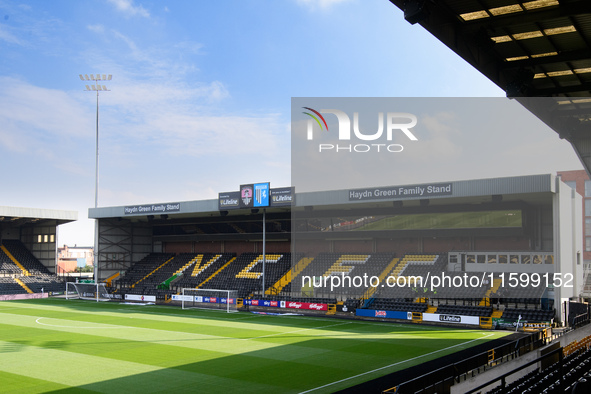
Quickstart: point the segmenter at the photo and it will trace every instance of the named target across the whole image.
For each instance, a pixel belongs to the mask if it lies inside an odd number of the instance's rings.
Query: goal
[[[191,309],[195,308],[206,309],[214,309],[223,310],[229,313],[232,312],[237,312],[237,290],[204,289],[188,288],[182,288],[182,296],[180,297],[182,304],[182,309]]]
[[[97,301],[110,301],[111,299],[110,294],[106,288],[104,283],[80,283],[66,282],[66,299],[77,299]]]

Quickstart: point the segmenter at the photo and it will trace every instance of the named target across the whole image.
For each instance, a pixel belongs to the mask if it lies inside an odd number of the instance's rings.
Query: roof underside
[[[63,224],[78,220],[78,213],[75,211],[53,210],[49,209],[27,208],[15,207],[0,206],[0,225],[4,224],[11,227],[18,227],[23,225],[32,224],[38,225],[43,223],[49,221],[59,224]]]
[[[418,23],[507,93],[507,97],[515,97],[528,109],[563,137],[571,142],[588,172],[591,167],[591,137],[589,127],[591,120],[591,0],[532,0],[526,1],[502,0],[389,0],[403,11],[405,19],[411,23]],[[547,100],[530,100],[534,97],[551,97]]]

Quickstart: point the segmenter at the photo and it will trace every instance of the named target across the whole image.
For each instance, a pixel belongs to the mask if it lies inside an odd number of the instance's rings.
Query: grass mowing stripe
[[[32,394],[43,393],[56,390],[69,388],[70,386],[65,385],[40,379],[36,379],[26,376],[5,372],[0,370],[0,382],[3,382],[0,386],[0,393],[23,394]]]
[[[92,332],[93,335],[110,337],[123,340],[151,342],[200,349],[215,351],[231,354],[237,354],[260,350],[266,348],[278,346],[277,344],[253,341],[248,342],[244,341],[240,341],[236,338],[222,337],[205,334],[195,333],[197,332],[190,333],[182,331],[174,331],[174,325],[170,325],[169,330],[145,328],[133,326],[120,326],[118,330],[103,330],[97,327]],[[1,323],[5,324],[29,327],[41,326],[36,323],[37,317],[33,316],[28,316],[7,314],[3,313]],[[63,327],[44,327],[47,329],[58,331],[74,333],[85,333],[90,329],[86,328],[80,328],[75,326],[69,327],[65,324],[55,324]],[[54,319],[58,321],[61,319]]]
[[[133,383],[178,377],[166,390],[196,391],[195,382],[207,382],[198,391],[215,392],[239,391],[244,392],[330,392],[369,380],[473,345],[474,341],[500,337],[503,333],[495,332],[484,338],[481,331],[454,328],[419,326],[412,324],[348,321],[297,316],[282,316],[246,315],[245,321],[236,321],[240,314],[212,313],[208,311],[174,311],[174,307],[133,307],[128,310],[115,303],[90,303],[50,299],[3,303],[0,312],[0,338],[13,346],[26,346],[96,359],[95,366],[101,363],[136,363],[153,369],[124,376],[110,376],[99,382],[89,382],[75,388],[101,391],[105,382],[117,392],[129,387],[134,391],[152,391],[161,386],[137,388]],[[193,376],[193,380],[183,377],[182,373]]]
[[[424,354],[408,359],[395,363],[382,367],[378,368],[337,381],[321,386],[308,390],[298,393],[303,394],[308,393],[332,386],[349,380],[354,379],[373,373],[399,365],[403,363],[410,362],[414,361],[420,358],[426,357],[440,352],[444,352],[456,347],[466,345],[475,341],[481,340],[485,338],[478,338],[465,342],[441,349],[438,349],[429,353]],[[484,337],[489,337],[495,334],[489,334]]]
[[[287,334],[312,330],[321,330],[329,327],[345,325],[346,324],[351,324],[350,322],[346,322],[344,323],[340,323],[331,325],[312,328],[308,328],[290,331],[271,334],[256,337],[248,338],[243,338],[243,340],[249,340],[263,338]]]
[[[258,352],[265,350],[265,357],[274,359],[278,361],[290,361],[315,360],[322,357],[328,350],[332,354],[345,359],[349,358],[346,349],[341,353],[339,347],[350,347],[356,345],[362,349],[361,355],[365,346],[358,339],[352,338],[347,341],[319,341],[314,339],[320,336],[309,332],[307,336],[299,335],[293,338],[278,340],[271,343],[254,342],[246,346],[242,344],[234,344],[224,341],[226,346],[232,346],[234,350],[231,354]],[[142,334],[146,329],[135,329],[135,332],[131,331],[129,335],[125,335],[121,332],[114,333],[101,330],[99,326],[92,330],[85,326],[81,327],[69,327],[65,324],[52,324],[48,329],[56,336],[60,333],[64,335],[73,335],[78,334],[93,335],[96,341],[102,342],[102,338],[115,338],[128,341],[166,345],[185,348],[198,349],[202,351],[214,351],[221,356],[227,356],[226,351],[214,343],[210,345],[210,341],[199,341],[198,337],[188,338],[179,338],[180,333],[172,332],[167,332],[165,337],[161,331],[155,332],[156,339],[152,334],[150,338],[144,338]],[[26,324],[21,324],[20,327],[37,327],[30,322]],[[6,324],[14,323],[10,318],[5,318],[2,322]],[[373,361],[385,361],[376,356]],[[388,349],[387,344],[381,344],[378,346]],[[324,336],[331,335],[324,332]],[[392,345],[392,337],[389,341]],[[119,327],[120,331],[125,328]],[[61,320],[51,319],[59,322]],[[38,328],[46,328],[42,326]]]
[[[197,381],[201,391],[208,392],[227,392],[228,387],[239,387],[244,388],[246,392],[276,392],[278,388],[268,384],[252,383],[247,384],[242,380],[204,374],[194,371],[190,371],[172,368],[161,368],[135,362],[121,361],[66,351],[0,341],[0,348],[13,351],[3,351],[1,371],[74,387],[79,386],[86,389],[105,393],[120,392],[168,392],[168,391],[194,388]]]
[[[74,387],[79,387],[103,393],[124,392],[166,392],[171,391],[171,386],[177,389],[194,389],[197,381],[201,390],[208,392],[224,392],[229,387],[244,385],[244,381],[169,368],[158,368],[143,364],[106,359],[100,357],[83,355],[62,350],[48,349],[23,345],[16,351],[3,354],[2,370],[14,374],[40,379]],[[245,387],[246,391],[256,392],[260,390],[277,390],[277,387],[261,384],[252,384]],[[6,347],[7,343],[0,340],[0,346]]]
[[[228,327],[228,321],[220,318],[208,320],[201,319],[201,315],[185,316],[178,317],[175,314],[172,318],[156,314],[150,315],[143,313],[134,313],[104,312],[98,313],[95,311],[80,314],[67,308],[59,309],[43,308],[42,310],[36,309],[28,309],[24,308],[16,313],[20,314],[40,317],[60,317],[65,319],[116,324],[121,325],[121,319],[134,319],[133,323],[127,323],[125,324],[140,327],[158,328],[156,322],[160,322],[167,328],[172,323],[176,323],[175,329],[179,331],[191,332],[195,332],[197,324],[201,334],[207,334],[208,332],[212,335],[217,336],[232,337],[230,336],[251,337],[276,332],[272,327],[276,325],[282,325],[292,328],[294,324],[300,325],[304,327],[316,327],[323,324],[321,321],[301,321],[301,323],[273,321],[277,324],[269,324],[270,320],[266,320],[270,330],[260,330],[263,326],[262,321],[254,322],[241,322],[232,324],[232,327]],[[111,321],[108,321],[108,317],[111,317]],[[59,315],[55,314],[59,311]],[[240,331],[236,330],[238,327]]]

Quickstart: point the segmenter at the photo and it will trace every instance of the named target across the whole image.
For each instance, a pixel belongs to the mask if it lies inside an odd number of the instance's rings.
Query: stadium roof
[[[442,182],[412,185],[400,185],[329,191],[297,193],[295,199],[295,208],[302,211],[309,207],[343,210],[358,209],[393,209],[392,201],[402,201],[401,207],[412,210],[419,209],[425,210],[425,201],[429,199],[429,205],[432,209],[437,206],[451,206],[455,209],[466,209],[469,204],[481,204],[484,208],[486,204],[499,202],[510,203],[547,204],[555,190],[555,176],[548,174],[511,177]],[[194,217],[220,217],[217,198],[209,200],[146,204],[141,205],[89,208],[89,218],[123,218],[142,221],[161,218],[179,219]],[[287,213],[292,209],[287,206],[266,208],[268,213]],[[251,209],[237,209],[224,212],[226,215],[243,215]],[[446,188],[444,192],[427,195],[427,190],[429,186]],[[168,211],[164,209],[168,206],[174,209]],[[423,189],[423,195],[416,192]]]
[[[40,224],[46,220],[57,221],[58,225],[67,223],[78,220],[78,212],[76,211],[55,210],[51,209],[29,208],[16,207],[0,206],[0,225],[5,224],[12,226],[18,226],[26,224]]]
[[[572,144],[588,172],[591,173],[591,132],[588,127],[591,122],[591,0],[531,0],[525,1],[503,0],[391,0],[389,1],[402,10],[407,21],[413,24],[418,23],[507,93],[507,97],[514,97],[561,136]],[[528,99],[535,97],[553,97],[554,99],[541,101]]]

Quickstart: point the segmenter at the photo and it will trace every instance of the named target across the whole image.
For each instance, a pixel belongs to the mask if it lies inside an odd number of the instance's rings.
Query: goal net
[[[195,308],[224,310],[227,312],[237,312],[237,290],[231,290],[205,289],[187,288],[183,288],[181,297],[182,309],[190,309]]]
[[[104,283],[80,283],[66,282],[66,299],[77,299],[97,301],[110,301],[111,299],[110,294],[106,288]]]

